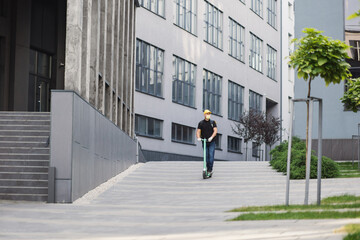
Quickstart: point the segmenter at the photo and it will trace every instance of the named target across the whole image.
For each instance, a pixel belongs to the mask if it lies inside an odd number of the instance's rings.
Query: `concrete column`
[[[113,83],[112,87],[115,92],[115,99],[113,99],[113,109],[113,113],[112,117],[113,121],[117,126],[118,124],[118,108],[119,103],[118,98],[119,94],[118,89],[118,81],[119,63],[120,65],[119,61],[119,46],[120,16],[120,1],[115,1],[114,12],[114,46],[113,51],[114,57],[113,78]]]
[[[66,38],[65,71],[65,77],[64,81],[66,90],[73,90],[80,94],[81,94],[81,70],[80,72],[82,61],[82,48],[83,8],[83,0],[73,0],[67,2],[67,17]]]
[[[113,73],[113,59],[114,53],[113,55],[114,37],[114,0],[107,0],[108,4],[106,12],[105,12],[107,16],[106,33],[107,37],[106,38],[106,46],[105,71],[104,76],[105,74],[105,78],[109,85],[110,89],[111,90],[104,94],[106,94],[105,99],[106,100],[108,105],[108,109],[105,109],[105,112],[108,112],[109,119],[111,120],[112,118],[112,105]]]
[[[29,84],[29,68],[30,40],[31,18],[31,1],[19,0],[16,7],[16,24],[13,25],[16,26],[15,45],[15,51],[14,74],[14,94],[13,98],[14,102],[14,111],[27,111],[30,106],[34,104],[32,101],[31,104],[28,100]]]
[[[133,107],[134,103],[133,98],[134,94],[135,80],[135,64],[136,66],[135,59],[135,3],[134,1],[130,1],[130,24],[131,22],[130,35],[131,40],[130,43],[130,65],[128,65],[132,67],[130,69],[129,90],[129,99],[128,104],[130,112],[129,121],[129,131],[128,135],[133,137],[134,129]]]
[[[88,101],[89,101],[90,97],[90,65],[91,43],[91,33],[92,17],[91,19],[92,11],[92,0],[83,0],[83,20],[82,49],[82,54],[81,77],[81,96]]]
[[[118,124],[121,129],[124,130],[122,126],[123,126],[124,117],[123,114],[123,105],[124,99],[123,82],[125,81],[124,76],[125,66],[124,62],[125,56],[124,58],[125,42],[125,28],[126,24],[125,17],[126,6],[125,1],[120,1],[120,16],[119,14],[120,19],[120,23],[119,50],[119,57],[120,65],[118,81],[118,94],[120,97],[120,101],[118,111],[119,112],[118,117]]]
[[[100,74],[98,82],[98,102],[97,109],[104,114],[105,114],[105,81],[107,81],[105,71],[106,73],[106,66],[105,68],[106,58],[106,46],[107,36],[106,32],[107,20],[107,1],[100,1],[101,6],[100,21],[100,30],[99,34],[100,36],[99,66],[99,74]]]
[[[130,31],[130,26],[129,22],[130,22],[129,16],[130,8],[130,0],[127,0],[125,4],[125,19],[124,48],[124,67],[123,88],[123,102],[125,103],[125,107],[127,108],[129,103],[128,98],[128,87],[130,79],[129,78],[129,59],[130,59],[129,55],[130,53],[129,49],[130,37],[129,39]],[[124,131],[128,133],[128,122],[127,109],[122,112],[124,113],[123,120]]]
[[[91,38],[90,61],[90,72],[89,95],[89,103],[96,107],[98,106],[98,97],[99,92],[98,90],[99,66],[100,34],[100,8],[101,8],[99,0],[92,0],[91,19]]]

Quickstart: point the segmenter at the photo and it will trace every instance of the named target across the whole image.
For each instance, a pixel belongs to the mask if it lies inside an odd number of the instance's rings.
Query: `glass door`
[[[34,89],[34,111],[40,112],[44,112],[49,111],[50,105],[50,90],[51,72],[51,68],[52,56],[48,54],[32,49],[30,52],[30,77],[29,75],[31,85]]]

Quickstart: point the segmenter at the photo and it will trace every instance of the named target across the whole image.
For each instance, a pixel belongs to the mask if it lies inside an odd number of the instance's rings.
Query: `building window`
[[[175,17],[176,15],[175,23],[176,25],[193,34],[197,34],[197,0],[175,0],[176,6],[176,12]]]
[[[190,127],[174,123],[172,123],[172,136],[171,134],[172,141],[177,142],[190,144],[194,144],[194,138],[195,128]]]
[[[241,139],[239,138],[228,136],[228,151],[230,152],[241,153]]]
[[[155,138],[162,138],[162,129],[163,121],[161,120],[140,115],[135,115],[135,133],[140,136],[143,136]]]
[[[290,96],[288,96],[288,113],[291,113],[292,97]]]
[[[243,112],[243,104],[244,106],[243,100],[243,96],[244,88],[241,86],[233,82],[229,81],[228,84],[228,118],[235,121],[239,121],[241,116]]]
[[[268,0],[268,21],[269,25],[270,25],[276,29],[276,12],[277,4],[277,0]]]
[[[155,14],[159,15],[163,17],[165,16],[164,10],[165,0],[141,0],[139,1],[141,6],[155,13]]]
[[[235,21],[233,19],[229,18],[229,33],[230,31],[229,38],[229,54],[239,60],[244,62],[244,55],[245,51],[244,40],[245,31],[244,27],[239,24]]]
[[[351,40],[349,41],[351,48],[350,47],[351,53],[351,57],[353,60],[360,61],[360,41],[355,40]]]
[[[196,72],[196,65],[193,64],[176,56],[175,55],[173,64],[174,64],[175,73],[173,77],[172,90],[172,100],[177,103],[182,104],[186,106],[195,107],[195,94]]]
[[[288,18],[292,20],[293,20],[293,10],[294,12],[293,8],[293,4],[289,2],[288,3]]]
[[[262,110],[262,95],[259,94],[250,90],[249,93],[249,110],[253,110],[259,112],[263,111]]]
[[[219,115],[221,115],[221,95],[222,77],[216,74],[206,70],[204,70],[203,73],[203,110],[208,109],[213,113]]]
[[[6,9],[5,1],[4,0],[0,0],[0,17],[5,17]]]
[[[288,80],[289,82],[293,82],[294,76],[294,72],[292,71],[294,71],[292,67],[290,66],[288,66]]]
[[[221,150],[221,142],[222,134],[217,133],[217,134],[214,141],[215,141],[215,149]]]
[[[292,46],[292,41],[293,39],[292,34],[288,33],[288,45],[289,57],[291,55],[293,51]]]
[[[261,153],[260,145],[258,143],[254,142],[252,142],[252,156],[256,158],[260,158],[260,151]]]
[[[251,10],[255,12],[255,13],[261,17],[262,17],[263,7],[263,1],[261,0],[251,0]]]
[[[209,3],[205,1],[206,6],[206,10],[204,18],[205,20],[205,41],[214,46],[220,49],[222,49],[223,45],[222,35],[223,29],[223,13],[218,9]]]
[[[250,67],[260,72],[262,72],[262,43],[263,41],[255,35],[251,33],[250,34],[250,45],[251,43],[250,50],[249,63]]]
[[[136,48],[136,90],[145,93],[160,97],[162,97],[162,89],[163,73],[164,51],[147,43],[137,39]]]
[[[273,48],[271,46],[267,45],[267,76],[272,79],[275,80],[276,80],[276,59],[277,51]]]
[[[344,85],[344,94],[349,90],[347,84],[348,84],[348,80],[345,80]],[[352,111],[352,109],[346,104],[344,104],[344,111]],[[358,109],[359,112],[360,110],[360,106],[356,109]]]

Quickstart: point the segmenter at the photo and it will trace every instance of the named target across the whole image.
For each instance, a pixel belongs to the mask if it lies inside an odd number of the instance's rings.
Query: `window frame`
[[[150,138],[163,140],[163,120],[139,114],[135,114],[135,123],[134,130],[136,135],[139,136],[146,137]],[[159,124],[159,135],[153,134],[149,134],[149,120],[152,120],[154,125],[153,128],[155,133],[156,126],[156,122],[160,123]],[[139,132],[139,127],[140,121],[139,123],[139,118],[143,118],[141,119],[145,120],[145,133]]]
[[[272,47],[271,46],[267,44],[267,76],[271,79],[275,81],[276,81],[277,59],[277,50]]]
[[[196,96],[196,81],[197,65],[194,64],[180,57],[173,55],[174,59],[173,61],[174,73],[172,81],[172,102],[183,105],[188,107],[195,108]],[[182,99],[183,100],[179,101],[179,95],[180,91],[178,87],[180,83],[182,87],[181,91]],[[188,103],[185,102],[185,90],[188,89]],[[182,72],[181,71],[181,78],[179,69],[181,66]],[[186,76],[186,68],[188,72]],[[183,63],[180,67],[180,63]]]
[[[221,76],[210,71],[206,69],[203,69],[203,110],[208,109],[215,115],[221,116],[222,111],[221,107],[222,87],[222,76]],[[216,105],[214,106],[211,105]]]
[[[250,47],[249,52],[250,50],[249,59],[249,66],[253,69],[261,73],[262,73],[263,70],[262,65],[262,60],[263,44],[263,40],[261,39],[251,32],[250,33]]]
[[[157,15],[163,18],[165,18],[165,0],[154,0],[154,2],[155,6],[153,8],[152,4],[152,0],[140,0],[139,1],[140,6]],[[162,2],[162,6],[161,13],[159,10],[159,2]],[[145,5],[145,1],[146,1],[147,5]],[[156,10],[152,10],[155,8],[156,8]]]
[[[242,154],[241,147],[242,149],[242,139],[240,138],[235,137],[231,136],[228,136],[227,139],[227,150],[228,152]],[[235,141],[236,145],[238,145],[238,150],[231,148],[230,148],[232,145],[230,141]]]
[[[229,18],[229,55],[240,61],[244,63],[245,61],[245,27],[244,27],[236,21],[230,17]],[[234,35],[234,31],[233,26],[235,25],[236,27],[236,35],[234,39],[233,33]],[[235,54],[233,53],[234,51],[234,44],[236,47]],[[236,39],[239,37],[241,39]],[[238,33],[239,30],[239,35]],[[239,48],[239,53],[238,51]]]
[[[135,90],[139,92],[163,99],[163,92],[164,70],[164,63],[165,51],[157,47],[142,40],[137,38],[136,41],[136,69]],[[153,59],[151,62],[151,52],[153,55]],[[153,85],[152,90],[148,88]],[[159,60],[160,56],[162,58]],[[152,82],[154,84],[149,84]],[[154,69],[150,68],[153,67]],[[151,75],[153,78],[152,80]]]
[[[251,0],[251,4],[250,9],[257,15],[261,18],[263,18],[263,0]]]
[[[171,127],[171,141],[173,142],[185,144],[191,145],[195,145],[195,128],[184,125],[178,123],[172,122]],[[186,130],[191,130],[191,135],[189,135],[186,137],[190,140],[189,141],[185,141],[184,138],[183,133],[184,135],[184,128],[188,129]],[[181,139],[179,139],[177,138],[177,134],[178,132],[177,127],[180,127]],[[190,133],[190,131],[186,131],[189,133]],[[175,132],[175,137],[174,135]],[[174,128],[175,126],[175,130]]]
[[[183,3],[185,3],[185,7],[181,4],[182,0],[175,0],[175,6],[176,4],[175,11],[175,19],[174,24],[179,27],[188,32],[196,36],[197,34],[197,22],[198,14],[197,16],[198,7],[197,0],[184,0]],[[181,19],[181,10],[182,9],[183,16]],[[190,25],[188,25],[188,22],[190,22]],[[189,4],[191,6],[188,6],[188,2]]]
[[[268,0],[268,6],[267,10],[268,16],[267,23],[275,29],[277,29],[277,0]]]
[[[255,91],[249,90],[249,111],[252,110],[259,112],[262,112],[263,102],[262,104],[263,96]],[[253,105],[257,105],[255,107],[255,109]]]
[[[205,37],[204,41],[217,48],[221,50],[223,49],[223,12],[213,5],[205,0],[205,9],[206,11],[204,15],[205,29],[204,27],[205,33]]]
[[[244,111],[244,87],[230,80],[228,82],[228,119],[239,122],[240,118],[241,117]],[[235,110],[237,105],[239,106],[239,110],[238,113],[239,117],[237,120],[236,117],[236,110],[235,113],[232,113],[231,109],[232,107],[234,111]],[[235,98],[234,100],[232,97],[233,95]]]
[[[217,134],[214,141],[215,141],[215,150],[219,150],[222,151],[221,143],[222,135],[223,134],[218,133]]]

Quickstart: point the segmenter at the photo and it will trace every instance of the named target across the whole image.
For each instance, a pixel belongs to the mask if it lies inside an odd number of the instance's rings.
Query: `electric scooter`
[[[206,157],[206,145],[207,139],[203,138],[205,139],[200,139],[202,140],[204,145],[203,150],[204,148],[203,163],[203,179],[206,179],[211,177],[213,175],[209,174],[208,174],[207,170]]]

